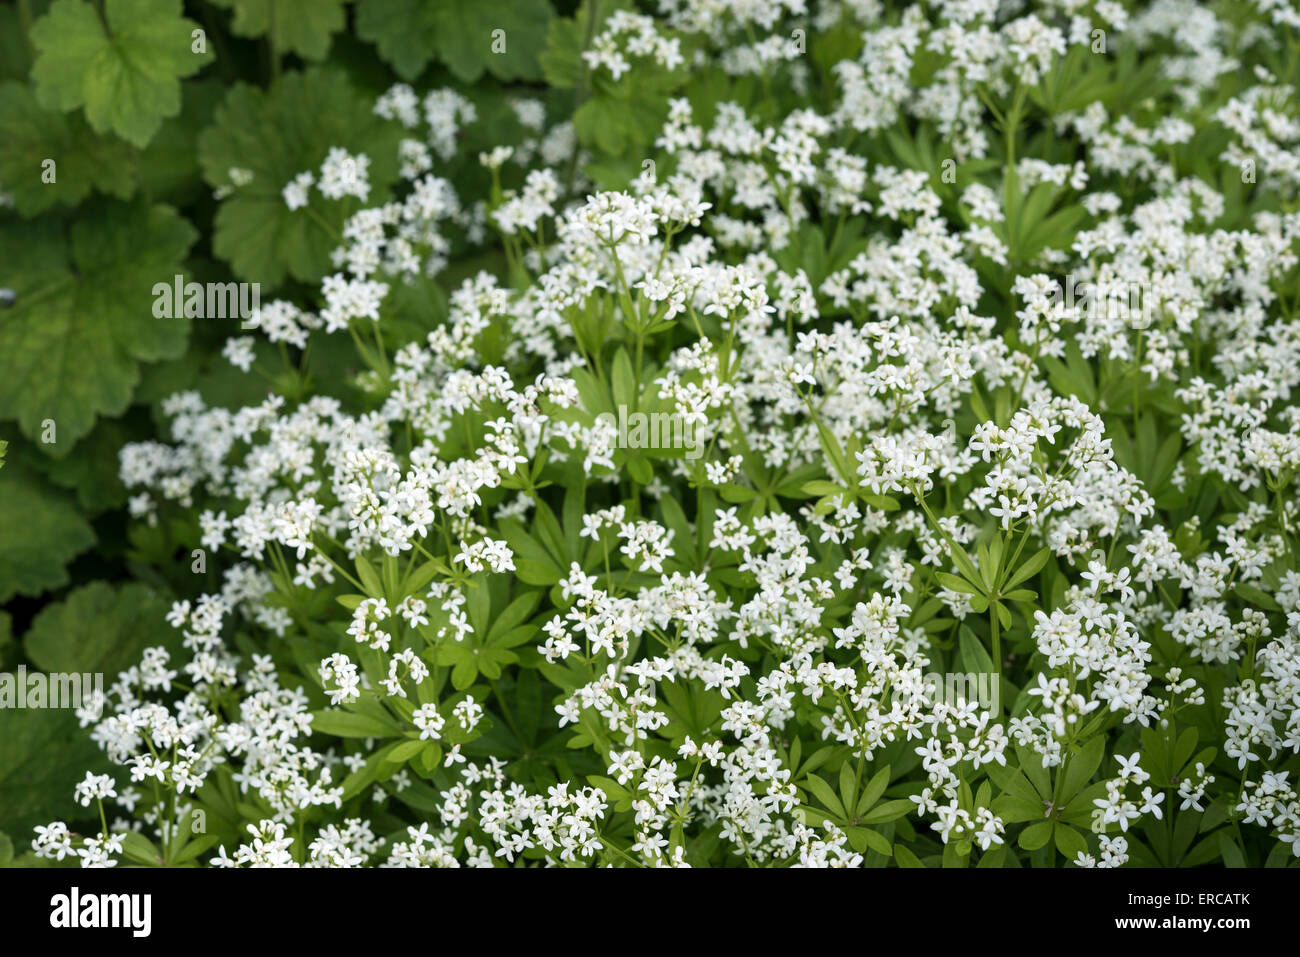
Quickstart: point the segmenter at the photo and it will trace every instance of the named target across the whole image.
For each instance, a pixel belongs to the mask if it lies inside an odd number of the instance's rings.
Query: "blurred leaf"
[[[206,48],[196,52],[193,32],[199,25],[182,17],[182,0],[104,0],[102,21],[94,6],[85,0],[55,0],[48,13],[33,25],[29,37],[39,53],[31,71],[38,101],[45,107],[66,112],[84,106],[86,118],[97,133],[114,132],[138,147],[145,146],[158,130],[164,118],[176,115],[181,107],[180,78],[194,74],[214,57]]]

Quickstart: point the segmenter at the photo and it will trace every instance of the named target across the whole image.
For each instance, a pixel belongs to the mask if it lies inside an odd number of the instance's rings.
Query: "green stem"
[[[24,38],[24,42],[30,58],[34,60],[36,56],[36,51],[30,37],[32,25],[32,16],[30,6],[30,0],[18,0],[17,6],[23,30]]]
[[[589,48],[594,37],[596,25],[599,18],[600,0],[589,0],[582,51],[583,53]],[[578,86],[577,98],[574,108],[575,114],[589,97],[591,88],[590,77],[590,68],[585,58],[580,53],[581,75]],[[579,149],[579,144],[575,143],[570,159],[566,180],[565,195],[572,193],[573,185],[576,174]]]
[[[997,612],[998,603],[994,602],[990,604],[990,617],[992,640],[992,655],[999,682],[1001,678],[1003,661],[1001,651],[1000,630]]]

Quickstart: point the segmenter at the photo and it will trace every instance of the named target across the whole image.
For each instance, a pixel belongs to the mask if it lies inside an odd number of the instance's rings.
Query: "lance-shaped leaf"
[[[1015,586],[1036,574],[1044,567],[1051,554],[1051,549],[1045,547],[1026,560],[1015,572],[1011,574],[1001,587],[1003,593],[1011,590]]]

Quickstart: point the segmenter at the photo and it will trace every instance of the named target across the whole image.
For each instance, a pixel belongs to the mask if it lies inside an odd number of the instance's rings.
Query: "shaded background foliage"
[[[574,3],[566,0],[357,0],[20,0],[0,4],[0,195],[0,287],[9,291],[0,302],[0,438],[8,442],[0,477],[0,670],[104,671],[108,682],[146,646],[174,640],[163,618],[172,598],[198,595],[209,579],[191,569],[198,528],[130,523],[117,462],[121,445],[156,435],[162,399],[179,389],[197,389],[209,403],[235,406],[264,399],[267,383],[237,372],[219,354],[238,319],[157,319],[152,312],[152,286],[181,273],[189,280],[259,282],[263,301],[315,284],[329,270],[330,232],[290,222],[279,188],[301,170],[317,167],[331,145],[393,157],[399,132],[371,112],[375,97],[400,79],[426,89],[453,85],[474,101],[482,121],[464,134],[486,148],[519,122],[508,106],[509,95],[541,96],[557,110],[573,112],[578,90],[547,86],[541,62],[550,35],[579,36]],[[88,813],[72,801],[72,784],[103,761],[70,710],[6,710],[0,740],[0,829],[23,843],[32,826],[58,816],[78,820]],[[349,372],[344,351],[321,349],[311,359],[313,386],[319,393],[343,395]],[[451,266],[426,292],[434,303],[463,276],[482,268],[503,272],[500,257],[479,255]],[[217,199],[233,165],[251,170],[259,187],[224,205]],[[372,188],[381,193],[397,178],[395,160],[371,166]],[[452,180],[472,186],[484,171],[466,164]],[[441,317],[424,303],[411,311],[423,325]],[[489,37],[505,29],[506,50],[493,54]],[[54,160],[52,183],[42,178],[45,160]]]

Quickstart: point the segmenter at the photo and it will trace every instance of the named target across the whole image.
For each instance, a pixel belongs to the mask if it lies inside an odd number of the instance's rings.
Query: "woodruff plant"
[[[177,596],[166,617],[178,638],[125,668],[84,727],[114,768],[89,772],[75,795],[99,823],[38,826],[32,848],[40,859],[226,866],[960,866],[1287,865],[1300,855],[1300,565],[1293,482],[1300,460],[1297,214],[1296,11],[1279,3],[1045,3],[1002,17],[997,2],[766,4],[666,2],[643,9],[592,2],[553,22],[539,63],[548,83],[573,99],[511,101],[520,135],[470,151],[462,143],[484,119],[463,88],[395,83],[351,122],[374,132],[265,164],[249,138],[335,80],[319,73],[288,74],[266,94],[234,88],[216,112],[201,161],[217,196],[215,251],[271,289],[221,354],[266,395],[239,408],[184,388],[161,401],[163,435],[119,451],[138,556],[205,553],[207,587]],[[1072,291],[1140,290],[1140,309],[1098,308]],[[629,414],[681,424],[652,443],[627,440]],[[260,222],[298,243],[258,250]]]

